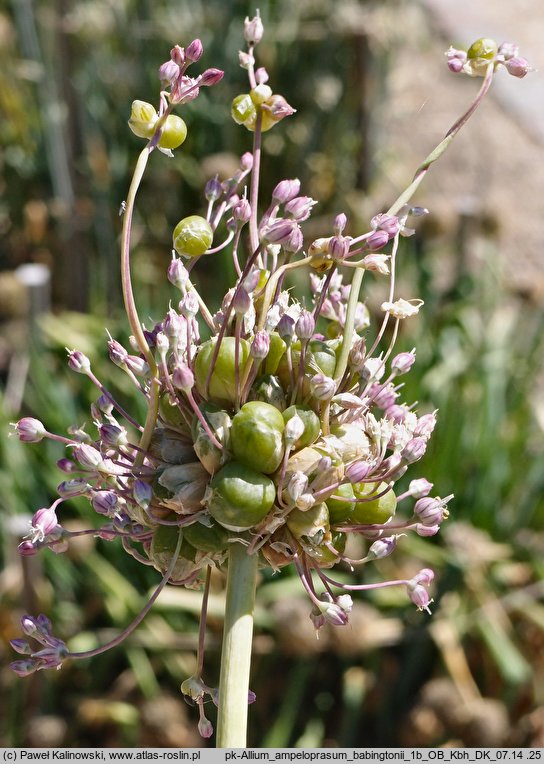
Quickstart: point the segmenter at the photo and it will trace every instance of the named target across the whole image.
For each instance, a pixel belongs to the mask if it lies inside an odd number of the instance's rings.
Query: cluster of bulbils
[[[184,218],[175,226],[168,279],[179,291],[180,299],[155,326],[144,330],[149,356],[135,342],[131,352],[110,338],[110,359],[127,374],[147,401],[155,385],[161,390],[158,416],[151,429],[134,419],[94,375],[89,359],[78,351],[69,351],[69,367],[91,379],[101,393],[91,409],[93,433],[74,427],[66,437],[49,433],[38,419],[26,417],[14,426],[21,441],[35,443],[46,437],[65,443],[68,453],[57,464],[68,475],[53,506],[36,511],[28,535],[19,546],[20,554],[31,555],[43,547],[62,552],[72,536],[88,532],[106,540],[120,539],[129,554],[161,571],[165,582],[199,587],[209,566],[223,568],[232,543],[242,544],[274,571],[293,563],[313,605],[311,616],[317,630],[326,623],[346,624],[352,604],[349,592],[401,584],[419,609],[429,609],[432,571],[424,568],[411,579],[356,585],[335,582],[328,570],[339,564],[350,567],[388,556],[408,530],[427,537],[436,534],[447,515],[448,499],[429,496],[432,486],[424,477],[412,480],[401,493],[394,485],[423,456],[436,421],[435,412],[420,415],[400,399],[399,379],[415,364],[415,351],[392,353],[401,320],[417,313],[422,302],[394,296],[395,261],[400,237],[412,234],[407,218],[427,213],[424,209],[405,206],[374,216],[367,232],[353,237],[346,235],[346,215],[336,216],[331,235],[305,245],[301,224],[310,216],[315,200],[301,194],[298,179],[279,181],[264,213],[256,217],[257,186],[253,154],[246,153],[233,177],[222,181],[213,177],[206,186],[207,213]],[[133,104],[130,129],[166,152],[185,139],[185,123],[169,113],[172,106],[194,99],[200,86],[216,83],[223,73],[213,69],[192,80],[186,73],[187,66],[201,57],[202,45],[197,40],[185,49],[176,46],[159,73],[164,84],[159,111],[141,101]],[[272,93],[264,69],[254,69],[253,48],[263,34],[258,16],[244,25],[248,51],[239,56],[249,75],[251,91],[234,99],[232,117],[251,131],[266,130],[294,111],[283,98]],[[196,262],[229,247],[239,278],[212,316],[190,276]],[[21,675],[60,665],[70,651],[53,635],[47,618],[24,616],[23,631],[43,646],[37,651],[24,639],[12,644],[25,657],[12,666]],[[374,341],[366,339],[370,316],[358,293],[364,271],[389,277],[390,287]],[[71,533],[57,519],[58,505],[74,496],[86,496],[105,523],[100,527]],[[296,300],[283,281],[296,269],[310,269],[312,303],[307,307]],[[352,559],[344,552],[351,533],[366,541],[361,559]],[[243,260],[238,253],[247,236],[249,253]],[[448,53],[450,65],[463,57]],[[354,274],[352,284],[342,281],[350,271]],[[390,343],[377,352],[385,336]],[[401,501],[409,509],[396,512]],[[390,255],[380,252],[391,243]]]

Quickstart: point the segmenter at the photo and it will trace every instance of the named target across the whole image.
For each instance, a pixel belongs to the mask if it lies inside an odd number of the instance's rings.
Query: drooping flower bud
[[[198,81],[199,86],[204,87],[210,87],[218,83],[224,76],[224,71],[216,68],[209,68],[203,72]]]
[[[307,220],[310,216],[312,208],[317,202],[317,201],[307,196],[297,196],[286,203],[284,208],[286,213],[299,222]]]
[[[153,496],[153,492],[150,484],[140,479],[135,479],[133,486],[133,498],[139,506],[145,510],[147,510],[151,502]]]
[[[426,439],[419,437],[410,440],[402,450],[400,456],[404,464],[410,464],[415,462],[422,458],[426,451],[427,445]]]
[[[179,289],[183,289],[189,277],[187,270],[181,260],[174,255],[169,265],[167,273],[167,277],[170,282]]]
[[[241,198],[234,206],[232,212],[234,220],[243,225],[248,222],[251,216],[251,208],[249,203],[247,199]]]
[[[169,85],[176,80],[180,73],[180,68],[178,64],[170,58],[169,60],[162,64],[159,69],[159,78],[162,83]]]
[[[382,559],[390,555],[396,548],[398,540],[398,536],[390,536],[376,540],[370,547],[367,553],[367,557],[371,559]]]
[[[523,78],[530,72],[534,71],[534,69],[524,57],[516,56],[506,60],[504,65],[509,74],[518,78]]]
[[[423,525],[429,526],[438,525],[450,515],[445,505],[453,498],[453,494],[443,499],[439,497],[425,497],[417,500],[414,509],[414,513]]]
[[[99,514],[111,517],[114,515],[117,509],[119,501],[117,496],[113,491],[103,490],[94,492],[91,502],[93,509]]]
[[[424,478],[420,478],[411,481],[408,488],[410,495],[416,499],[419,499],[427,496],[434,485]]]
[[[64,498],[72,498],[72,497],[85,495],[91,488],[91,487],[84,478],[74,478],[70,480],[64,481],[57,486],[57,491],[60,496]]]

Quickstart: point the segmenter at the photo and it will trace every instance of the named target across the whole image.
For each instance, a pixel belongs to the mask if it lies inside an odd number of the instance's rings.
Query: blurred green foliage
[[[61,672],[18,680],[5,666],[13,658],[7,641],[17,635],[17,619],[25,610],[50,614],[58,632],[80,650],[107,640],[133,618],[158,577],[112,544],[87,539],[73,544],[68,555],[18,560],[14,550],[21,529],[11,521],[49,504],[63,475],[53,466],[64,450],[50,441],[30,447],[5,437],[9,421],[27,413],[40,417],[52,432],[89,420],[88,407],[95,393],[85,379],[66,370],[64,346],[76,347],[91,356],[94,371],[133,410],[139,406],[136,394],[106,358],[104,325],[122,341],[127,330],[119,309],[117,263],[118,212],[140,144],[125,127],[133,98],[156,101],[156,70],[173,45],[201,36],[205,49],[203,64],[227,69],[225,81],[185,109],[190,138],[173,161],[154,155],[137,206],[135,269],[142,316],[159,319],[174,294],[164,279],[172,227],[182,215],[202,210],[204,182],[249,148],[248,135],[228,119],[229,100],[246,89],[245,73],[236,65],[243,17],[255,11],[249,2],[123,0],[15,2],[0,4],[0,100],[5,117],[0,124],[0,157],[4,195],[0,203],[0,268],[34,260],[52,266],[55,311],[88,308],[88,314],[65,312],[41,317],[17,352],[30,358],[22,411],[2,412],[0,495],[3,571],[0,578],[0,693],[0,743],[6,745],[198,745],[193,716],[180,699],[179,684],[193,670],[199,609],[197,592],[166,590],[143,626],[123,647],[80,665],[68,664]],[[405,380],[406,398],[439,409],[439,424],[420,470],[443,496],[453,491],[452,518],[438,539],[401,541],[398,555],[381,563],[384,576],[403,576],[426,564],[438,570],[435,614],[430,618],[408,609],[402,594],[387,592],[357,603],[350,628],[327,632],[316,642],[296,578],[289,572],[264,578],[259,594],[253,683],[258,700],[251,710],[250,745],[298,746],[440,745],[452,740],[468,745],[531,745],[529,717],[542,703],[544,612],[542,603],[543,499],[542,405],[537,392],[542,383],[543,317],[530,302],[503,290],[494,243],[475,213],[472,236],[460,241],[435,237],[424,227],[407,243],[401,265],[402,281],[426,301],[426,311],[403,331],[400,343],[407,349],[417,345],[417,364]],[[339,209],[349,211],[353,226],[371,203],[358,204],[380,168],[372,166],[373,109],[380,101],[389,59],[387,35],[373,38],[367,3],[268,0],[259,4],[268,34],[258,52],[275,86],[299,112],[290,124],[265,136],[264,196],[281,177],[300,177],[305,192],[321,200],[308,232],[319,236]],[[209,620],[207,679],[215,682],[221,631],[221,581],[214,581]],[[196,274],[203,291],[218,302],[231,266],[225,262]],[[92,519],[83,501],[69,502],[72,527],[86,527]],[[450,282],[437,286],[436,254],[453,264]],[[484,248],[479,273],[470,264],[472,252]],[[370,293],[369,308],[379,301]]]

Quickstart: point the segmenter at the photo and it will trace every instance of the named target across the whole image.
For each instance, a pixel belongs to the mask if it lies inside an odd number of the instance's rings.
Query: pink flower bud
[[[534,71],[534,69],[525,58],[516,56],[507,60],[504,65],[510,75],[520,78],[525,77],[529,72]]]
[[[108,348],[110,360],[116,365],[121,367],[125,365],[126,359],[128,357],[128,353],[126,349],[117,341],[111,338],[108,343]]]
[[[249,202],[245,199],[240,199],[234,206],[232,211],[234,219],[240,223],[244,224],[248,222],[251,216],[251,208]]]
[[[259,360],[266,358],[268,354],[270,346],[270,336],[265,330],[256,332],[256,333],[250,347],[250,354],[252,358]]]
[[[151,486],[146,482],[140,479],[134,480],[133,489],[133,497],[137,504],[145,510],[149,507],[153,496],[153,492]]]
[[[420,478],[411,481],[409,485],[409,491],[410,495],[417,499],[423,498],[428,495],[433,486],[434,485],[424,478]]]
[[[498,49],[498,55],[503,57],[505,61],[518,56],[519,51],[519,47],[517,44],[509,42],[503,42]]]
[[[340,236],[345,228],[347,224],[347,217],[344,213],[340,213],[335,217],[334,226],[334,232],[336,236]]]
[[[38,550],[32,541],[26,540],[20,543],[17,548],[18,552],[22,556],[33,556],[37,554]]]
[[[264,27],[261,19],[259,15],[250,20],[247,16],[245,19],[244,24],[244,39],[251,45],[258,44],[262,39],[264,32]]]
[[[427,443],[426,439],[420,437],[411,439],[402,450],[401,454],[402,461],[406,464],[410,464],[415,462],[422,458],[425,453],[427,447]]]
[[[194,39],[185,49],[185,56],[186,60],[190,62],[194,62],[198,61],[201,57],[203,53],[203,49],[202,42],[198,39]]]
[[[296,333],[299,339],[306,340],[311,339],[315,330],[315,320],[313,315],[314,314],[307,310],[302,310],[302,311],[296,323],[295,327]]]
[[[118,505],[118,496],[112,491],[102,490],[100,491],[96,491],[93,495],[91,503],[94,510],[99,514],[109,516],[114,515]]]
[[[375,468],[375,463],[361,460],[352,463],[346,468],[345,473],[346,478],[348,479],[350,483],[358,483],[366,479]]]
[[[376,230],[380,230],[386,232],[390,238],[394,237],[400,230],[401,226],[400,220],[396,216],[385,213],[380,213],[372,218],[371,223],[372,227]]]
[[[175,368],[172,375],[172,382],[175,387],[184,391],[185,392],[190,392],[194,386],[194,376],[190,368],[184,364],[178,364]]]
[[[258,67],[255,72],[255,80],[258,85],[267,83],[269,79],[269,75],[264,67]]]
[[[177,45],[171,49],[170,54],[171,60],[175,63],[180,67],[184,66],[185,60],[185,51],[181,46]]]
[[[77,462],[84,468],[94,470],[99,469],[103,464],[102,454],[95,448],[85,443],[81,443],[73,448],[73,455]],[[72,481],[66,481],[71,483]]]
[[[109,423],[99,426],[99,432],[103,445],[110,446],[116,448],[127,445],[128,441],[127,433],[126,429]]]
[[[167,273],[167,277],[170,282],[179,289],[182,289],[185,285],[189,276],[186,268],[180,259],[173,257],[169,265]]]
[[[78,373],[87,374],[90,372],[91,367],[89,359],[80,351],[75,350],[71,351],[67,349],[68,355],[68,366],[74,371]]]
[[[36,443],[41,441],[46,436],[47,432],[41,421],[31,417],[24,417],[16,423],[12,423],[12,426],[20,441],[31,443]]]
[[[422,523],[418,523],[415,527],[416,534],[422,537],[431,537],[437,534],[440,529],[440,525],[427,525]]]
[[[300,190],[300,181],[296,178],[291,180],[282,180],[277,184],[272,193],[272,200],[279,204],[284,204],[295,198],[298,194]]]
[[[210,87],[218,83],[224,76],[224,71],[214,68],[209,68],[203,72],[198,81],[199,86]]]
[[[279,218],[266,229],[263,233],[263,237],[268,243],[275,244],[282,244],[286,242],[294,230],[298,226],[294,220]]]
[[[280,95],[273,95],[266,103],[263,107],[269,110],[274,120],[279,121],[288,116],[290,116],[297,111],[289,105],[284,97]]]
[[[414,431],[414,436],[429,439],[436,425],[436,410],[435,412],[423,415],[424,416],[419,417]]]
[[[308,219],[311,213],[312,208],[317,202],[317,201],[307,196],[297,196],[286,203],[284,211],[299,222],[302,222]]]
[[[415,361],[415,349],[410,352],[405,352],[397,354],[393,359],[391,363],[391,370],[397,375],[406,374],[411,368]]]
[[[234,311],[237,315],[242,316],[246,314],[250,309],[252,304],[252,300],[246,290],[242,286],[236,290],[234,298],[232,302],[232,307]]]
[[[329,252],[334,260],[343,260],[348,256],[351,239],[350,237],[345,237],[338,235],[332,237],[329,243]]]
[[[178,64],[171,59],[161,65],[159,69],[159,77],[160,81],[169,85],[176,80],[180,73],[180,68]]]
[[[42,541],[54,531],[59,526],[54,506],[37,510],[32,519],[31,523],[33,534],[33,541]]]
[[[253,154],[250,152],[245,152],[241,157],[240,165],[242,169],[246,172],[248,172],[252,169],[253,165]]]
[[[397,536],[391,536],[376,540],[369,549],[367,553],[367,557],[373,559],[381,559],[388,556],[396,549],[398,538]]]
[[[318,373],[310,379],[310,386],[313,396],[318,400],[328,400],[333,397],[336,390],[336,383],[332,378],[328,377],[322,373]]]
[[[389,239],[389,235],[384,230],[378,230],[373,233],[366,239],[366,243],[367,247],[371,250],[379,250],[388,243]]]

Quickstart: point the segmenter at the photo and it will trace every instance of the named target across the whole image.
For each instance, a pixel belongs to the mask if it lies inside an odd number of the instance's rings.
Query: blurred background
[[[0,746],[199,746],[195,710],[184,704],[178,685],[193,671],[200,600],[198,593],[166,589],[143,626],[121,647],[91,661],[69,663],[60,671],[19,679],[7,669],[22,613],[46,613],[73,649],[86,649],[111,638],[135,616],[158,577],[114,545],[87,538],[71,545],[69,553],[20,559],[14,549],[36,507],[49,506],[63,477],[54,464],[64,450],[50,442],[28,447],[7,436],[10,421],[32,414],[55,433],[86,421],[95,390],[66,368],[65,345],[90,355],[96,374],[132,409],[139,404],[107,358],[104,327],[123,342],[128,332],[120,307],[118,268],[119,209],[141,144],[126,127],[133,98],[157,102],[157,70],[173,45],[201,37],[205,50],[202,66],[226,68],[225,80],[183,110],[190,136],[172,161],[155,152],[137,202],[134,259],[140,315],[159,320],[175,295],[165,278],[172,228],[182,216],[203,211],[203,183],[217,172],[224,178],[250,144],[250,135],[229,118],[230,100],[248,88],[237,58],[244,15],[254,16],[254,5],[241,0],[0,0]],[[357,598],[349,627],[323,630],[317,642],[297,577],[290,572],[263,577],[258,595],[249,742],[253,746],[544,746],[544,447],[543,187],[544,89],[539,71],[518,82],[501,70],[486,102],[423,184],[414,201],[432,212],[404,244],[399,265],[402,294],[423,297],[426,309],[406,326],[399,342],[405,350],[417,345],[417,364],[406,379],[406,398],[424,412],[439,408],[439,422],[426,457],[408,477],[426,476],[441,496],[455,492],[451,516],[437,539],[403,539],[398,551],[365,576],[402,577],[426,565],[437,570],[432,617],[416,612],[399,590]],[[257,52],[274,86],[298,112],[265,136],[264,195],[283,177],[300,177],[304,192],[321,201],[306,229],[308,239],[327,234],[337,211],[348,213],[351,234],[367,230],[370,217],[387,208],[409,181],[414,170],[470,102],[480,83],[448,73],[443,54],[450,44],[466,47],[480,35],[515,41],[536,69],[543,70],[539,0],[500,1],[438,0],[260,0],[266,35]],[[223,582],[213,580],[205,679],[217,683]],[[214,307],[232,274],[227,261],[200,271],[196,279]],[[65,505],[70,528],[89,527],[89,509],[77,500]],[[376,280],[365,295],[370,309],[381,301]]]

